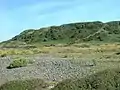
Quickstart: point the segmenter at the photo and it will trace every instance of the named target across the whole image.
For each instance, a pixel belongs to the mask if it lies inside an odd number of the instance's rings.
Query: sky
[[[92,21],[104,21],[102,22],[115,21],[120,20],[120,0],[0,0],[0,41],[4,41],[9,39],[23,31],[27,29],[36,29],[44,27],[46,27],[54,25],[59,25],[63,24],[79,22]]]

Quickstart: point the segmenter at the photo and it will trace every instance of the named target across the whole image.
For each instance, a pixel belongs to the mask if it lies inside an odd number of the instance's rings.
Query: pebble
[[[90,74],[90,68],[88,67],[84,67],[81,65],[75,63],[71,63],[71,61],[63,58],[61,58],[53,57],[48,55],[46,56],[42,56],[26,57],[30,59],[32,59],[33,57],[34,63],[32,65],[25,67],[10,69],[9,70],[5,68],[10,64],[10,63],[12,60],[12,58],[8,57],[4,58],[4,61],[3,59],[2,61],[0,57],[0,78],[2,77],[2,81],[6,81],[6,80],[8,81],[20,79],[25,79],[25,78],[29,79],[34,78],[39,78],[45,80],[52,81],[56,81],[58,82],[63,80],[64,79],[68,79],[68,78],[81,76],[81,78],[84,74],[84,76],[88,74]],[[2,83],[0,80],[0,84]]]

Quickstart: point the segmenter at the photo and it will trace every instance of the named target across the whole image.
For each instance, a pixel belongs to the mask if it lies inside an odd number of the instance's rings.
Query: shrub
[[[6,57],[8,55],[6,54],[1,54],[0,57]]]
[[[11,63],[10,64],[7,68],[9,69],[16,68],[28,66],[26,65],[29,63],[28,60],[20,58],[18,59],[16,59]]]
[[[120,69],[111,69],[113,70],[107,69],[109,70],[102,71],[97,73],[81,79],[79,78],[76,79],[72,79],[66,80],[62,82],[55,86],[52,90],[120,90]]]
[[[114,54],[119,55],[120,55],[120,52],[117,52]]]
[[[81,44],[80,47],[83,48],[90,48],[90,45],[88,44]]]
[[[63,55],[62,58],[68,58],[68,55]]]
[[[48,86],[49,85],[42,80],[40,79],[32,79],[30,80],[20,80],[10,81],[4,84],[0,87],[0,90],[46,90],[46,89]]]

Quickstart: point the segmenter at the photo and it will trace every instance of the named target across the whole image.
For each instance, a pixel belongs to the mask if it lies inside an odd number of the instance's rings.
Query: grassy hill
[[[29,42],[29,44],[34,43],[67,43],[84,42],[92,41],[109,42],[120,42],[120,21],[115,21],[104,23],[103,23],[99,21],[94,21],[96,22],[86,22],[76,23],[64,24],[60,26],[54,26],[43,28],[41,28],[37,30],[31,29],[23,31],[23,32],[9,40],[7,42],[13,41],[14,43],[14,41],[17,42],[15,41],[23,42],[28,44]]]

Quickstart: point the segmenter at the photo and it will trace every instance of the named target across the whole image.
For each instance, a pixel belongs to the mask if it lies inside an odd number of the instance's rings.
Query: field
[[[62,81],[67,79],[78,78],[83,78],[96,73],[109,69],[118,68],[120,67],[120,43],[96,43],[92,42],[90,43],[81,43],[68,45],[66,44],[44,45],[46,44],[38,45],[36,45],[35,48],[1,48],[0,51],[0,69],[0,85],[4,84],[10,81],[19,80],[36,79],[44,80],[47,84],[49,86],[45,88],[45,90],[49,90],[54,87],[57,84]],[[13,62],[17,59],[18,60],[24,59],[29,61],[30,62],[24,65],[21,65],[21,63],[17,62],[14,68],[7,68],[10,64],[14,64]],[[9,88],[0,89],[1,90],[14,90],[12,89],[7,89],[12,87],[7,87]],[[39,88],[38,88],[34,90],[43,90]],[[19,88],[15,90],[21,90]],[[31,90],[29,89],[24,89],[27,90]],[[50,88],[48,88],[48,87],[52,87]],[[24,60],[22,63],[23,64]]]

